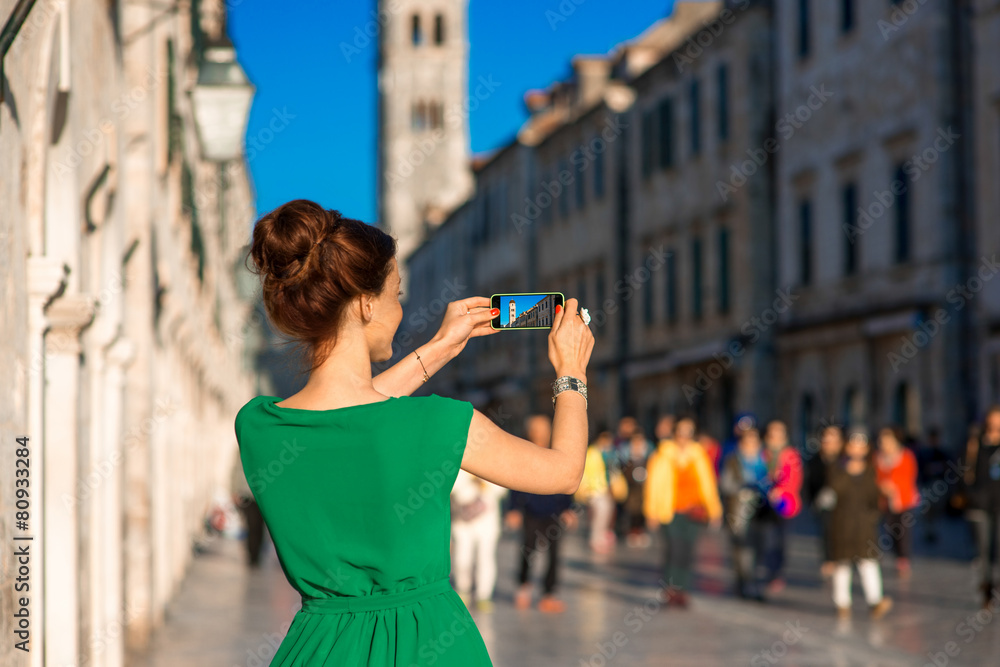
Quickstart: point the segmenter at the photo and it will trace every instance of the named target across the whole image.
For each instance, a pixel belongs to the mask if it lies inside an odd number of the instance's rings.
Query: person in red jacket
[[[768,594],[779,593],[784,587],[783,570],[785,558],[786,522],[800,512],[802,504],[801,495],[803,472],[801,458],[796,450],[789,444],[787,426],[781,420],[773,420],[767,426],[764,439],[765,443],[764,459],[768,469],[768,506],[761,517],[761,550],[760,561],[766,569],[766,590]]]
[[[879,430],[876,463],[877,479],[881,492],[887,499],[886,528],[892,540],[892,548],[896,556],[896,565],[899,576],[904,579],[910,576],[910,550],[912,517],[903,516],[919,505],[920,497],[917,485],[918,467],[915,454],[903,445],[899,429],[892,427],[886,427]]]

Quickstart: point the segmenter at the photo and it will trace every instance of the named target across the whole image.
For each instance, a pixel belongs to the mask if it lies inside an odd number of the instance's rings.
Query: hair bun
[[[264,215],[255,225],[249,257],[253,258],[256,272],[262,276],[262,298],[269,317],[277,329],[306,348],[312,369],[322,362],[335,341],[345,311],[351,300],[363,294],[380,295],[392,270],[396,247],[395,240],[382,230],[357,220],[343,217],[338,211],[325,209],[317,203],[302,199],[292,201]]]
[[[268,279],[287,284],[297,283],[306,277],[311,260],[317,253],[317,246],[328,239],[342,215],[336,211],[327,211],[314,202],[306,200],[294,200],[263,216],[258,222],[254,231],[254,241],[251,253],[258,272]]]

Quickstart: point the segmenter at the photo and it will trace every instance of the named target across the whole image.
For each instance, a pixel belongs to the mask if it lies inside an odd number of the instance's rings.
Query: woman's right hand
[[[588,325],[584,323],[579,313],[577,299],[571,298],[566,300],[564,309],[557,306],[548,340],[548,355],[558,377],[568,375],[586,382],[586,370],[594,345],[594,337]]]

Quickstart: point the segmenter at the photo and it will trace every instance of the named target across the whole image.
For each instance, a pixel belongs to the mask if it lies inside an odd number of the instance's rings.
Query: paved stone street
[[[497,667],[628,665],[637,667],[668,665],[831,665],[835,666],[954,665],[994,665],[1000,652],[1000,624],[987,612],[978,612],[963,524],[947,524],[938,546],[928,551],[917,533],[915,540],[925,554],[914,561],[912,581],[900,582],[890,568],[885,568],[886,590],[896,601],[895,609],[881,622],[869,621],[855,575],[855,613],[851,623],[838,623],[827,588],[817,574],[815,539],[799,535],[790,538],[788,587],[766,604],[745,602],[731,597],[726,545],[719,534],[705,534],[699,549],[698,590],[688,611],[661,608],[656,601],[660,544],[655,542],[649,549],[620,549],[612,558],[598,559],[585,550],[580,530],[568,536],[561,589],[570,609],[565,615],[551,616],[532,610],[520,612],[512,606],[514,568],[518,545],[508,534],[500,546],[501,573],[494,614],[474,614]],[[198,556],[169,610],[166,624],[156,633],[150,654],[135,657],[128,663],[142,667],[259,667],[267,664],[299,603],[284,579],[272,549],[258,572],[244,569],[240,543],[219,539]]]

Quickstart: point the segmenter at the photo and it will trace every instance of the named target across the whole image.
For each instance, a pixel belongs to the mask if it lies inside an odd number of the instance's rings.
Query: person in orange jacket
[[[915,453],[903,445],[900,430],[895,427],[885,427],[878,432],[878,449],[876,459],[877,480],[881,491],[887,499],[886,528],[891,539],[896,558],[897,572],[901,578],[906,579],[910,576],[910,553],[912,517],[903,516],[920,504],[920,496],[917,484],[918,468]]]
[[[664,563],[664,580],[667,584],[666,601],[673,606],[686,607],[688,603],[688,592],[692,587],[694,577],[693,566],[695,544],[701,528],[706,522],[715,530],[721,525],[722,507],[717,488],[715,471],[707,453],[695,438],[696,428],[693,420],[686,418],[677,422],[673,439],[661,441],[647,463],[648,474],[644,497],[644,512],[649,530],[662,532],[666,548]]]

